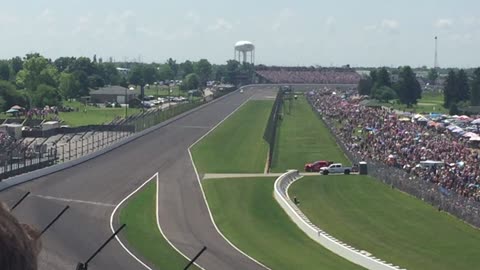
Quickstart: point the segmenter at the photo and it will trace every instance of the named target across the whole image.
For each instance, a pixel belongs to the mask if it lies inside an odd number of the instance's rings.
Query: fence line
[[[336,128],[334,120],[321,115],[314,107],[314,101],[310,98],[306,98],[316,114],[325,124],[342,150],[351,162],[357,164],[361,161],[367,162],[368,166],[368,174],[372,176],[376,179],[394,188],[396,188],[430,204],[439,209],[447,212],[477,227],[480,227],[480,203],[470,198],[465,197],[453,192],[448,195],[441,192],[435,184],[414,175],[410,174],[405,171],[398,168],[392,167],[377,161],[363,158],[357,153],[350,150],[339,135],[340,134]]]
[[[30,141],[26,141],[26,138],[11,142],[11,144],[3,148],[0,154],[0,181],[7,178],[42,168],[76,159],[102,149],[131,135],[158,124],[168,119],[206,103],[201,100],[186,103],[182,103],[172,106],[167,109],[156,109],[138,113],[130,116],[122,121],[118,121],[114,124],[108,125],[92,125],[79,127],[54,129],[55,133],[45,133],[41,131],[34,131],[29,133],[24,131],[25,135],[38,135]],[[42,135],[53,135],[46,138]]]
[[[279,89],[276,96],[267,124],[263,137],[269,145],[268,162],[267,166],[269,171],[271,166],[273,155],[275,144],[276,135],[278,120],[281,109],[283,102],[283,98],[284,94],[282,90],[283,89]]]

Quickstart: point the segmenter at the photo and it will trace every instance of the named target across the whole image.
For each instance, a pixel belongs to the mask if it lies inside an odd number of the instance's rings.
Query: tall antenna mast
[[[438,39],[436,35],[435,38],[435,47],[434,62],[434,69],[437,69],[439,67],[438,64]]]

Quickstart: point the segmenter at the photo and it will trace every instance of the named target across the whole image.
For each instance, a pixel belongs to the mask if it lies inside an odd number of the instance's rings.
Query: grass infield
[[[136,194],[127,201],[127,205],[120,211],[120,222],[127,224],[124,233],[129,245],[139,254],[154,265],[158,269],[182,269],[187,265],[188,261],[180,254],[170,246],[161,233],[158,228],[156,220],[156,182],[152,181]],[[195,266],[192,266],[191,269],[199,269]]]
[[[248,102],[229,118],[202,140],[192,148],[192,153],[197,169],[200,173],[260,173],[264,171],[268,149],[268,145],[263,138],[264,131],[273,105],[273,101],[261,100],[253,100]]]
[[[211,179],[203,181],[203,187],[216,224],[225,236],[240,249],[272,269],[297,269],[336,270],[363,269],[360,267],[347,261],[324,248],[309,238],[290,220],[288,216],[280,207],[272,196],[274,178],[245,178],[243,179]]]
[[[306,100],[305,96],[299,96],[298,100],[294,100],[290,111],[289,106],[289,101],[285,101],[283,108],[283,119],[278,122],[277,134],[271,170],[274,172],[284,172],[288,169],[297,169],[303,172],[305,163],[312,162],[318,160],[326,160],[348,164],[348,161],[339,148],[329,131],[324,124],[315,114]]]
[[[356,248],[370,252],[377,257],[410,270],[417,269],[423,270],[472,269],[478,269],[480,264],[480,231],[445,213],[417,199],[393,189],[367,176],[350,175],[305,177],[292,185],[289,190],[290,197],[294,195],[300,200],[300,208],[309,218],[312,222],[330,234]]]

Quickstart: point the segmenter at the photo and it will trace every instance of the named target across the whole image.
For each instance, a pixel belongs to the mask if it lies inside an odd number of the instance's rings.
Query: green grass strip
[[[264,171],[268,149],[268,145],[263,138],[263,134],[273,105],[273,101],[259,100],[253,100],[248,102],[235,113],[212,132],[192,148],[192,154],[197,168],[200,173],[260,173]]]
[[[377,257],[410,270],[418,270],[479,269],[480,263],[480,232],[459,220],[419,200],[391,188],[367,176],[349,175],[330,176],[306,177],[293,184],[289,190],[290,196],[296,195],[300,202],[300,208],[309,218],[312,222],[330,234],[356,248],[370,252]]]
[[[157,269],[182,269],[186,266],[188,262],[184,257],[171,247],[162,235],[157,225],[156,216],[156,182],[152,181],[131,198],[127,201],[127,205],[120,211],[120,222],[127,224],[124,233],[130,247],[136,250],[136,254],[141,254],[141,256],[153,264]],[[192,265],[191,269],[199,269]]]
[[[244,178],[242,179],[212,179],[203,181],[203,185],[209,205],[217,225],[224,235],[240,249],[274,270],[286,269],[298,270],[296,269],[336,270],[361,269],[361,267],[353,264],[329,251],[306,236],[290,219],[273,198],[273,188],[274,178]]]
[[[328,160],[348,164],[347,160],[337,145],[334,139],[324,124],[315,114],[306,100],[305,96],[299,96],[298,100],[294,100],[290,110],[289,100],[284,102],[283,111],[283,119],[278,122],[277,136],[272,163],[272,172],[284,172],[288,169],[297,169],[303,171],[305,163],[312,162],[318,160]]]

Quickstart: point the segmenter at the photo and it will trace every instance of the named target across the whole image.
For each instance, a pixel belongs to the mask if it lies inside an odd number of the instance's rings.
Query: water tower
[[[248,53],[250,53],[250,63],[254,65],[255,57],[255,47],[253,43],[248,41],[239,41],[235,44],[234,51],[234,59],[240,62],[240,63],[244,63],[248,62]],[[243,55],[243,59],[241,59],[242,57]]]

